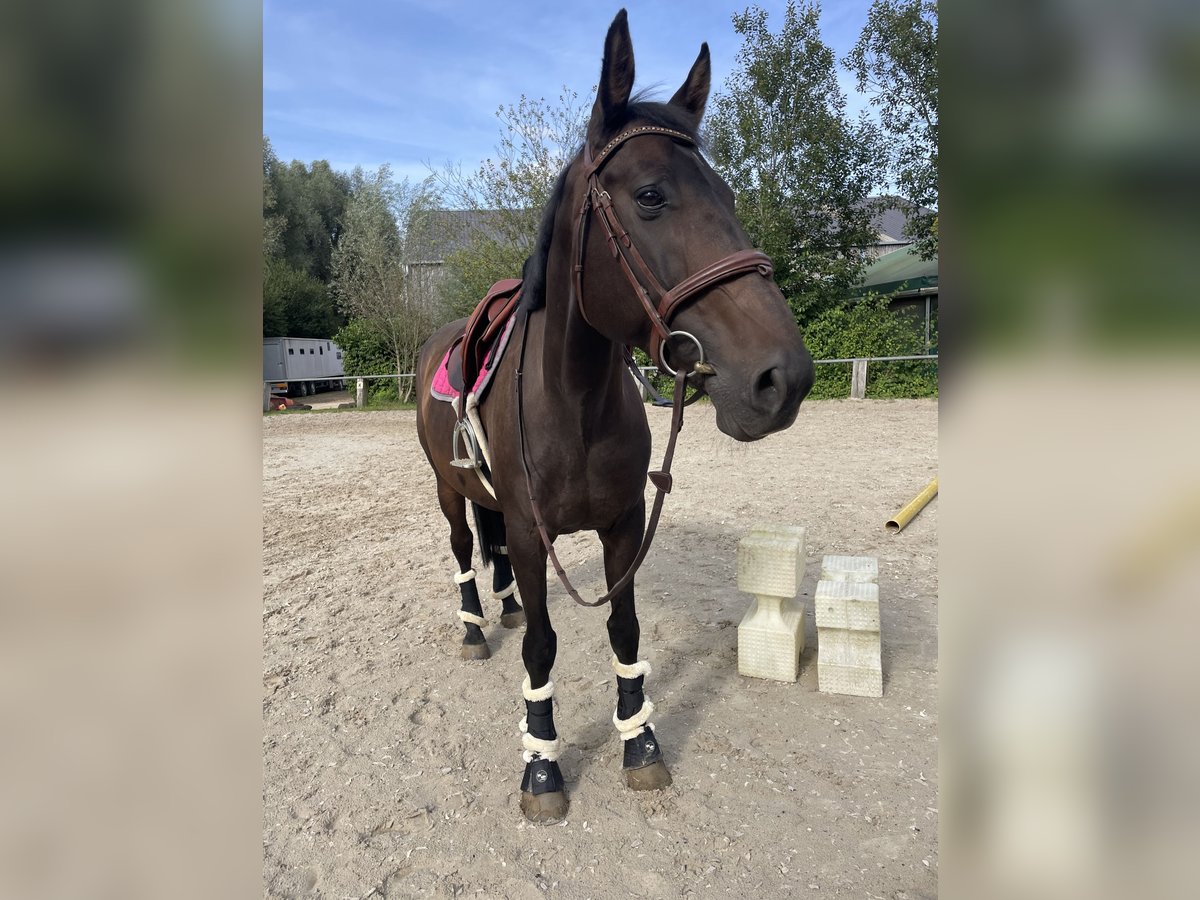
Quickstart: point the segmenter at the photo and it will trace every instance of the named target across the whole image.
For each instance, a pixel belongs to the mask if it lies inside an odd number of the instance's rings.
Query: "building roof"
[[[466,246],[473,234],[482,231],[489,236],[501,238],[498,219],[502,212],[498,210],[433,210],[414,225],[409,236],[409,259],[415,263],[442,263],[452,253]]]
[[[852,293],[857,297],[869,292],[889,296],[938,287],[938,259],[922,260],[914,247],[910,246],[902,250],[880,257],[865,269],[861,285]]]
[[[868,197],[861,205],[882,206],[872,217],[871,224],[880,237],[880,243],[897,243],[908,244],[914,239],[906,234],[909,219],[915,211],[924,214],[933,211],[925,207],[917,205],[901,197],[885,195]]]

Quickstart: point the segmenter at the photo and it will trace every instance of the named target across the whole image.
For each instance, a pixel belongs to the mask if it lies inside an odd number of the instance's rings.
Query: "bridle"
[[[644,135],[662,135],[695,147],[695,139],[683,132],[662,126],[642,125],[625,130],[609,141],[593,158],[586,142],[582,159],[587,188],[574,229],[574,261],[571,295],[585,321],[594,329],[583,300],[583,276],[590,215],[594,214],[604,229],[609,248],[637,297],[651,325],[649,349],[652,362],[675,379],[672,419],[668,442],[661,469],[647,474],[657,491],[642,543],[627,572],[602,597],[592,602],[584,601],[571,583],[557,557],[534,494],[526,450],[522,384],[528,322],[526,314],[516,375],[518,422],[522,462],[533,520],[556,574],[571,597],[582,606],[596,607],[608,602],[628,586],[649,550],[658,524],[664,498],[672,489],[671,467],[677,436],[682,424],[686,381],[690,374],[711,375],[715,371],[706,362],[701,342],[689,332],[670,330],[669,321],[684,303],[716,284],[754,272],[769,280],[774,271],[770,258],[758,250],[739,250],[692,274],[669,290],[664,288],[634,244],[628,230],[622,226],[608,192],[602,186],[598,177],[603,166],[626,141]],[[663,354],[672,338],[686,338],[696,346],[699,356],[690,373],[672,368]]]
[[[587,313],[583,297],[583,275],[590,213],[594,213],[604,229],[611,254],[618,262],[651,324],[649,351],[654,364],[673,377],[676,373],[663,356],[664,346],[674,337],[686,337],[698,348],[701,367],[704,363],[703,349],[698,339],[690,333],[670,330],[669,322],[681,306],[701,292],[721,282],[755,272],[767,279],[773,275],[772,261],[764,253],[752,249],[736,251],[688,277],[668,291],[659,281],[634,244],[628,230],[620,223],[610,195],[599,182],[600,171],[620,146],[632,138],[648,135],[662,135],[694,147],[696,141],[684,132],[660,126],[642,125],[623,131],[608,142],[593,159],[586,143],[582,154],[587,188],[575,228],[575,259],[572,286],[574,300],[585,321],[595,328]]]

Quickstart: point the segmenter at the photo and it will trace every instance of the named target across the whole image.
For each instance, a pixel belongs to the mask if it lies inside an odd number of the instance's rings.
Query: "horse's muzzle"
[[[707,387],[717,409],[717,425],[722,432],[740,441],[753,441],[789,427],[796,419],[802,401],[812,388],[814,377],[813,360],[805,348],[796,353],[782,353],[764,361],[747,378],[747,387],[742,395],[743,402],[728,403],[729,386],[711,382]]]

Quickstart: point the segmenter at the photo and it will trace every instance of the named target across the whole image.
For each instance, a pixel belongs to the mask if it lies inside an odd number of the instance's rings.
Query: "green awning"
[[[923,289],[938,288],[938,259],[922,260],[913,246],[882,256],[869,265],[864,272],[862,284],[852,292],[852,296],[857,297],[869,292],[887,296],[903,293],[914,293]]]

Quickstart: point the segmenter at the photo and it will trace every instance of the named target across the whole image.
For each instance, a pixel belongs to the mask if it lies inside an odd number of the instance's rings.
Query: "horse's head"
[[[720,430],[741,441],[754,440],[791,425],[813,381],[813,364],[785,300],[770,275],[769,261],[752,253],[750,241],[734,214],[734,194],[698,151],[696,136],[710,90],[709,50],[705,43],[683,85],[666,104],[631,101],[635,65],[625,10],[620,11],[608,32],[598,92],[589,125],[584,159],[576,175],[600,209],[587,233],[581,299],[586,320],[609,339],[644,347],[673,369],[693,370],[702,350],[705,363],[690,377],[712,397]],[[614,256],[608,231],[615,233],[620,256]],[[664,328],[695,337],[677,335],[664,342]],[[633,279],[647,291],[641,299]]]

